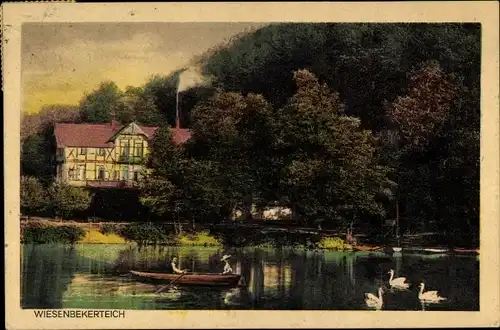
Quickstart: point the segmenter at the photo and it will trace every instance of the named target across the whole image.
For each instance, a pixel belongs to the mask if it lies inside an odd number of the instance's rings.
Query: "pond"
[[[380,252],[345,252],[305,251],[286,249],[232,249],[193,247],[138,247],[134,245],[90,245],[73,246],[53,245],[26,245],[22,246],[21,299],[21,308],[76,308],[154,310],[175,309],[336,310],[366,310],[365,293],[377,294],[378,287],[385,286],[383,310],[436,310],[479,311],[479,258],[472,256],[399,254],[395,256]],[[247,286],[231,288],[195,287],[175,285],[159,293],[154,293],[162,284],[138,280],[129,274],[130,269],[164,271],[172,256],[178,256],[181,268],[196,272],[222,272],[223,264],[220,260],[223,254],[231,254],[230,262],[234,273],[242,274]],[[440,295],[448,299],[438,304],[422,306],[418,298],[418,283],[425,281],[426,290],[438,290]],[[411,285],[408,291],[394,291],[389,288],[389,273],[392,268],[397,276],[405,276]]]

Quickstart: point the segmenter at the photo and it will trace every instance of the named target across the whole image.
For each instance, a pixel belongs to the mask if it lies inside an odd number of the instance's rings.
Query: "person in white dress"
[[[221,261],[225,262],[225,263],[222,275],[223,274],[232,274],[233,271],[230,265],[227,260],[232,256],[230,255],[224,255],[221,260]]]

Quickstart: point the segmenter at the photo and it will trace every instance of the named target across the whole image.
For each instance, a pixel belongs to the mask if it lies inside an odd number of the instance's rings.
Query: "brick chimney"
[[[180,128],[180,119],[179,102],[179,94],[177,91],[176,96],[176,117],[175,128],[178,129]]]
[[[118,130],[117,129],[119,125],[120,124],[116,121],[115,116],[116,118],[115,111],[112,111],[111,116],[111,120],[110,124],[112,131]]]

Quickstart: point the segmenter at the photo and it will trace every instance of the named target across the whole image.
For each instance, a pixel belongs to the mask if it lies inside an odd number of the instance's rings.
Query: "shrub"
[[[57,216],[58,215],[67,218],[75,213],[80,212],[87,210],[90,205],[91,199],[90,193],[86,190],[82,188],[69,186],[64,184],[55,183],[50,187],[49,192],[53,206],[53,210]]]
[[[103,234],[106,235],[119,233],[120,230],[119,229],[116,225],[107,223],[106,223],[101,226],[99,231]]]
[[[20,187],[20,194],[21,210],[23,214],[29,215],[33,215],[40,214],[47,208],[48,204],[48,198],[47,193],[45,188],[42,184],[37,178],[31,177],[22,177]]]
[[[168,244],[173,242],[170,230],[163,224],[141,223],[132,223],[126,225],[120,229],[119,234],[123,237],[128,241],[136,242],[141,245],[156,244]]]
[[[346,244],[341,238],[337,237],[324,237],[319,241],[317,245],[319,249],[333,250],[337,250],[342,251],[350,248],[350,245]]]
[[[176,243],[180,245],[197,246],[222,246],[222,243],[218,239],[211,235],[207,232],[202,232],[194,234],[186,234],[182,235],[176,239]]]
[[[51,226],[35,222],[24,226],[22,229],[21,242],[27,244],[31,243],[38,244],[52,243],[69,244],[73,244],[75,243],[85,236],[85,232],[82,228],[74,226]]]
[[[114,233],[110,233],[104,234],[100,231],[93,229],[89,229],[91,230],[86,231],[85,235],[80,241],[81,243],[102,244],[121,244],[126,243],[126,240],[120,236]]]

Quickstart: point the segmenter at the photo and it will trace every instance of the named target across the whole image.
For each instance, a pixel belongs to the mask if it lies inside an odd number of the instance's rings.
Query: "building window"
[[[134,156],[138,157],[142,157],[143,155],[143,143],[141,142],[137,143],[136,142],[134,152]]]
[[[70,170],[69,168],[68,175],[70,180],[74,180],[76,178],[76,174],[75,169],[71,168]]]
[[[80,148],[80,155],[87,155],[87,148]]]
[[[139,171],[134,171],[134,181],[139,181]]]
[[[85,165],[80,165],[79,167],[78,176],[78,180],[85,180],[86,178],[86,174]]]
[[[117,181],[118,179],[119,181],[119,176],[120,172],[116,170],[113,172],[113,180]]]
[[[104,180],[105,178],[105,171],[104,166],[99,166],[98,169],[98,180]]]
[[[122,156],[129,156],[130,148],[129,142],[127,141],[123,141],[122,144]]]
[[[125,167],[123,170],[123,175],[122,180],[129,180],[129,171],[128,167]]]
[[[100,156],[104,156],[105,154],[105,149],[103,148],[98,148],[97,151],[97,155]]]

